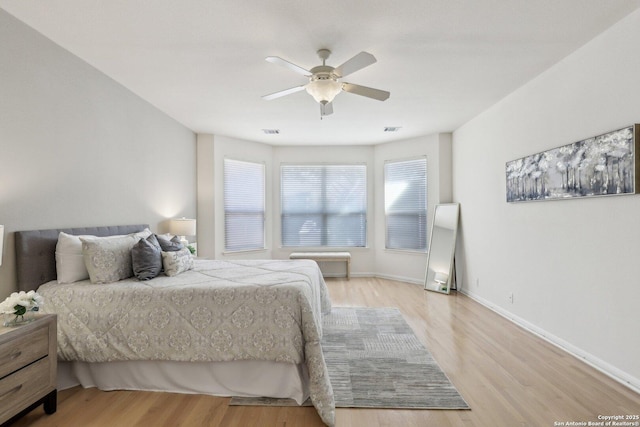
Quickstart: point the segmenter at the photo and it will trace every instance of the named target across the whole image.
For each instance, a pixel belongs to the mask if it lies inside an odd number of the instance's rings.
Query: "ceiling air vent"
[[[268,135],[273,135],[281,133],[279,129],[262,129],[263,132]]]

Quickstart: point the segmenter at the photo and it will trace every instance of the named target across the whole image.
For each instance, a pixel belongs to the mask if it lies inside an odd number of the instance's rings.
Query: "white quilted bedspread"
[[[331,305],[324,280],[316,263],[308,260],[259,260],[225,261],[196,259],[194,269],[173,277],[160,276],[149,281],[130,279],[100,286],[86,281],[70,284],[46,283],[37,290],[46,300],[41,312],[58,314],[58,356],[60,360],[94,362],[134,360],[211,361],[246,360],[263,360],[294,363],[306,363],[309,373],[311,398],[322,419],[331,426],[334,422],[334,399],[320,344],[322,336],[322,314],[330,311]]]

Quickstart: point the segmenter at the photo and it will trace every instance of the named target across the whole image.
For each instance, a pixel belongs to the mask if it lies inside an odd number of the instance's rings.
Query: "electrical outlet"
[[[515,303],[514,302],[514,296],[513,292],[510,292],[508,298],[511,304]]]
[[[480,286],[479,279],[478,277],[476,280],[476,287],[479,287]]]

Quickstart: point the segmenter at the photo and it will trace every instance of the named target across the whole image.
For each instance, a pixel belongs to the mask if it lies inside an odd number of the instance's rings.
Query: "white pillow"
[[[143,231],[134,233],[132,234],[134,237],[146,239],[147,238],[152,234],[153,234],[149,228],[145,228]]]
[[[98,237],[90,235],[71,235],[60,231],[56,248],[55,256],[56,260],[57,282],[61,284],[72,283],[77,281],[89,279],[89,273],[85,265],[82,249],[82,243],[80,238],[90,239]],[[133,236],[141,238],[146,238],[153,233],[148,228],[140,232],[134,233]],[[113,236],[107,236],[107,238],[114,238],[123,237],[123,235],[117,235]]]
[[[71,235],[60,231],[56,247],[55,257],[56,259],[57,282],[61,284],[68,283],[72,283],[81,280],[85,280],[89,278],[89,273],[85,266],[82,251],[82,244],[79,237],[91,237],[86,235],[79,236]]]

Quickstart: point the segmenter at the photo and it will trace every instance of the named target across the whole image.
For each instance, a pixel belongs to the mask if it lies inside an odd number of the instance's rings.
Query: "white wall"
[[[176,216],[194,216],[196,207],[195,134],[164,114],[106,76],[0,9],[0,224],[5,225],[4,259],[0,271],[0,300],[16,289],[13,232],[17,230],[66,227],[149,223],[154,230],[166,231],[166,219]]]
[[[456,131],[453,144],[454,198],[461,203],[461,212],[464,267],[463,290],[490,306],[584,357],[591,363],[640,389],[640,308],[640,284],[637,261],[640,256],[640,195],[510,204],[505,203],[505,162],[607,132],[640,121],[640,57],[637,53],[640,40],[640,11],[636,11],[546,72]],[[513,305],[507,298],[511,291],[514,295]]]
[[[214,161],[214,136],[210,134],[197,134],[197,141],[197,223],[197,255],[201,257],[215,258],[215,238],[216,234],[215,229],[216,220],[215,215],[215,184]]]

